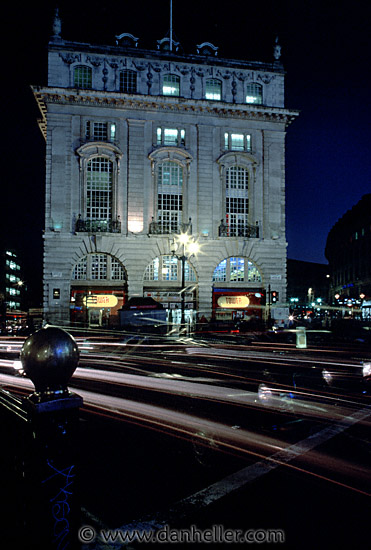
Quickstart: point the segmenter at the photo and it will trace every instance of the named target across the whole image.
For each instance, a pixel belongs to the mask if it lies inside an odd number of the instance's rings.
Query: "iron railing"
[[[81,219],[81,215],[80,214],[78,220],[76,221],[75,232],[86,232],[97,233],[101,232],[108,233],[121,233],[121,222],[119,217],[115,220],[104,220],[99,219],[95,220],[91,219],[85,220]]]
[[[192,228],[191,217],[188,223],[182,223],[178,224],[169,222],[168,223],[164,222],[156,222],[153,217],[149,225],[149,229],[148,233],[153,235],[158,234],[156,235],[163,234],[178,234],[185,233],[192,234]]]
[[[241,225],[233,226],[226,225],[223,219],[219,226],[219,232],[218,230],[219,237],[229,237],[252,238],[259,238],[259,227],[258,222],[254,225],[245,224]]]

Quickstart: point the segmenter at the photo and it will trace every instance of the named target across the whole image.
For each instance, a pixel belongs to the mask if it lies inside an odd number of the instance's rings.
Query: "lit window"
[[[98,122],[94,122],[88,121],[86,124],[86,140],[103,141],[108,141],[112,142],[115,141],[116,135],[116,123]]]
[[[168,255],[166,256],[162,256],[162,271],[161,269],[162,276],[162,280],[169,281],[176,281],[178,278],[178,259],[173,256]]]
[[[251,151],[251,134],[240,134],[225,132],[224,137],[224,146],[225,150],[247,151]]]
[[[226,172],[226,204],[225,208],[226,212],[226,222],[228,234],[230,236],[244,236],[248,225],[248,208],[249,204],[248,197],[248,188],[249,176],[248,172],[245,168],[238,166],[232,166]]]
[[[90,67],[81,65],[74,67],[74,87],[79,88],[88,89],[92,89],[92,70]]]
[[[257,104],[262,104],[263,97],[262,92],[262,85],[254,83],[251,83],[247,85],[246,90],[246,103]]]
[[[225,259],[220,263],[214,271],[213,280],[215,282],[221,282],[219,281],[225,282],[226,280],[226,274],[227,260]]]
[[[222,88],[222,84],[220,80],[216,79],[208,79],[206,81],[205,94],[205,98],[211,100],[221,100]]]
[[[230,257],[230,281],[233,282],[239,282],[244,281],[244,260],[245,259],[241,258],[232,257],[231,259]]]
[[[72,278],[74,280],[126,280],[126,273],[123,265],[115,258],[105,254],[90,254],[80,259],[73,269]]]
[[[144,281],[181,281],[181,261],[176,256],[164,255],[164,256],[155,258],[146,268],[144,276]],[[193,267],[186,260],[185,264],[184,279],[187,282],[195,282],[197,279],[196,273]],[[161,269],[159,269],[160,263],[161,265]]]
[[[180,78],[176,75],[172,74],[168,74],[163,76],[163,95],[178,96],[180,95]]]
[[[120,91],[126,93],[136,93],[137,91],[137,75],[136,71],[130,70],[125,70],[120,72]]]
[[[178,163],[171,161],[158,164],[158,179],[157,183],[158,193],[158,201],[157,206],[158,222],[161,228],[162,233],[168,233],[177,232],[182,221],[182,203],[183,169]]]
[[[166,128],[162,129],[163,128],[157,128],[157,145],[175,146],[184,145],[185,143],[185,130],[183,129]]]
[[[225,259],[215,268],[213,276],[213,282],[245,282],[254,283],[261,282],[261,275],[257,267],[249,260],[239,257],[230,257],[232,258]]]
[[[95,157],[88,162],[87,167],[86,202],[86,218],[89,220],[111,220],[112,214],[112,163],[109,159],[102,157]]]

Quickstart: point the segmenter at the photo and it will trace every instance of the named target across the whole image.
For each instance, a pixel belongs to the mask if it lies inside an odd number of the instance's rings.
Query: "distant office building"
[[[49,323],[73,322],[94,325],[115,324],[118,320],[118,309],[131,297],[152,297],[163,304],[172,323],[180,323],[182,300],[186,318],[194,321],[196,311],[209,318],[230,319],[247,315],[249,306],[260,304],[269,287],[279,292],[280,300],[286,301],[285,172],[285,134],[288,126],[298,113],[284,107],[284,74],[278,47],[270,64],[218,58],[218,48],[207,42],[197,45],[193,54],[182,54],[178,44],[166,38],[159,40],[154,50],[141,50],[138,38],[126,33],[116,36],[116,45],[106,46],[68,42],[62,39],[60,22],[57,17],[49,46],[48,85],[33,88],[42,116],[40,125],[46,140],[46,201],[44,269],[44,310]],[[193,253],[190,244],[199,243],[200,253]],[[188,242],[179,242],[178,236],[188,235]]]
[[[23,305],[23,285],[22,272],[18,253],[12,248],[2,250],[0,258],[0,322],[2,331],[10,323],[16,324],[26,316],[22,311]]]
[[[367,303],[371,304],[371,194],[366,194],[353,208],[348,211],[338,220],[329,233],[327,240],[325,254],[329,262],[331,275],[331,296],[334,303],[346,307],[363,304],[365,308]]]

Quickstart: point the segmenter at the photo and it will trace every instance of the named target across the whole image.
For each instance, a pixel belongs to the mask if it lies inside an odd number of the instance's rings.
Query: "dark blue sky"
[[[334,223],[366,193],[371,192],[370,133],[370,32],[364,2],[294,1],[267,1],[254,6],[252,2],[232,0],[219,9],[217,3],[173,0],[173,25],[175,34],[186,52],[194,53],[196,44],[207,40],[219,47],[219,57],[271,61],[275,36],[279,36],[282,47],[282,61],[286,72],[286,107],[302,111],[299,118],[288,128],[286,154],[287,237],[289,258],[325,263],[324,251],[327,235]],[[20,7],[15,3],[4,8],[3,17],[9,28],[2,91],[3,120],[6,124],[6,132],[3,126],[3,167],[1,180],[3,207],[1,235],[7,239],[13,235],[14,244],[24,253],[27,266],[31,266],[30,281],[41,276],[44,172],[44,143],[35,121],[39,115],[30,88],[31,84],[46,84],[47,44],[51,32],[55,2],[38,2]],[[79,2],[62,0],[58,3],[62,20],[62,36],[69,40],[114,44],[114,35],[129,32],[140,38],[141,47],[155,48],[157,40],[163,38],[169,29],[169,0],[138,0],[131,2],[124,0]]]

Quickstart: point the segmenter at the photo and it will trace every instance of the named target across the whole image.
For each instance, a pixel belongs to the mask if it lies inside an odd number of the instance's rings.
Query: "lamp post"
[[[172,255],[181,261],[181,326],[185,326],[185,265],[187,260],[188,260],[199,251],[200,248],[198,243],[187,233],[181,233],[174,241],[172,249]],[[177,249],[180,245],[181,249],[180,254],[176,254]]]

